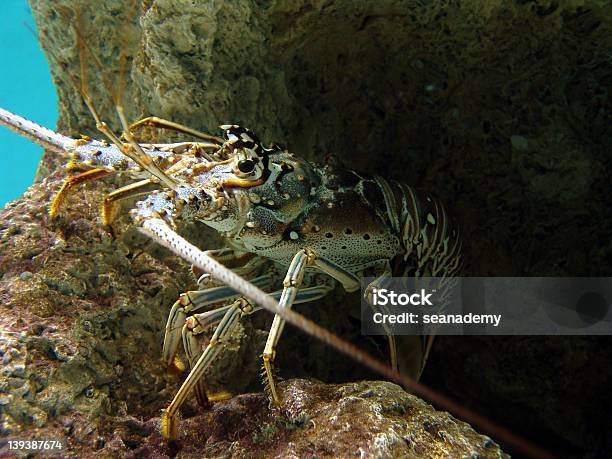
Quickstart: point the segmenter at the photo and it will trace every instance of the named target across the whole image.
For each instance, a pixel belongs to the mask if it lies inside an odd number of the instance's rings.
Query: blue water
[[[24,23],[35,29],[35,24],[29,7],[26,0],[0,0],[0,61],[2,68],[0,75],[0,106],[48,127],[55,128],[57,120],[57,99],[55,89],[52,83],[47,61],[39,46],[36,38]],[[0,126],[0,208],[7,202],[20,196],[28,186],[32,184],[36,169],[42,153],[41,148]]]

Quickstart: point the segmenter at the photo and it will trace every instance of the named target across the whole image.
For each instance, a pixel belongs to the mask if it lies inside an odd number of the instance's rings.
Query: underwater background
[[[0,106],[53,129],[57,121],[57,98],[55,89],[52,83],[47,61],[31,29],[35,31],[35,25],[30,8],[26,0],[3,0],[0,7],[0,60],[4,69],[0,74]],[[0,159],[0,206],[22,195],[25,189],[33,182],[36,169],[42,153],[42,148],[6,129],[0,129],[0,145],[4,146]]]
[[[126,107],[130,121],[153,114],[213,133],[219,123],[235,122],[253,128],[265,142],[279,141],[302,157],[315,161],[332,152],[345,167],[396,179],[441,197],[465,234],[466,276],[609,276],[612,271],[612,203],[610,199],[612,128],[612,3],[607,0],[465,0],[458,2],[407,0],[262,2],[258,0],[186,2],[175,0],[142,1],[143,11],[133,15],[122,0],[31,0],[43,34],[42,46],[62,56],[66,67],[52,59],[64,134],[100,136],[68,77],[80,71],[71,16],[58,14],[58,4],[82,8],[88,41],[115,82],[119,80],[119,50],[127,50]],[[0,356],[0,457],[4,435],[28,438],[43,434],[64,439],[74,455],[174,457],[178,454],[159,439],[159,416],[184,378],[160,365],[160,353],[168,310],[181,293],[197,287],[188,265],[152,247],[130,227],[127,212],[114,224],[114,239],[101,224],[100,207],[105,195],[126,182],[106,180],[88,183],[67,199],[57,222],[49,222],[47,208],[65,181],[64,161],[47,153],[41,179],[24,198],[12,202],[0,218]],[[371,458],[378,446],[403,448],[404,455],[453,447],[450,457],[500,457],[495,434],[489,440],[438,412],[382,383],[349,385],[345,382],[372,378],[351,362],[297,332],[284,333],[276,364],[298,408],[278,417],[270,410],[260,382],[261,354],[270,318],[261,313],[248,322],[206,380],[241,396],[202,410],[191,396],[181,426],[181,457],[221,456],[232,445],[232,458],[249,451],[289,453],[289,448],[320,457],[350,456],[358,445],[370,445]],[[610,457],[612,425],[612,341],[611,337],[493,336],[442,336],[437,339],[422,382],[565,458]],[[350,309],[360,299],[337,292],[315,306],[295,309],[317,323],[362,346],[367,344]],[[28,84],[22,75],[20,84],[3,81],[0,104],[51,127],[38,112],[40,84]],[[90,64],[91,93],[98,108],[116,131],[120,128],[99,71]],[[218,248],[212,235],[193,223],[180,232],[201,248]],[[24,40],[8,35],[18,44],[33,38],[19,20],[8,20]],[[14,93],[32,109],[12,106],[3,98]],[[299,378],[311,378],[343,385],[321,387]],[[346,419],[360,430],[334,429]],[[17,44],[3,40],[0,49],[13,51]],[[17,1],[4,1],[0,11],[4,12]],[[2,169],[9,176],[25,166]],[[23,67],[23,53],[11,63]],[[371,427],[385,413],[384,426]],[[0,158],[11,156],[5,142]],[[17,150],[26,159],[26,142]],[[13,68],[5,67],[6,75],[18,75]],[[131,46],[122,46],[127,32]],[[376,435],[385,428],[383,443]],[[502,443],[503,452],[516,452]]]

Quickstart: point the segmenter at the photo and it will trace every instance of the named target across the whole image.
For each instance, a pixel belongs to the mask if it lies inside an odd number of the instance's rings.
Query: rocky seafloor
[[[126,109],[131,120],[153,114],[213,133],[219,123],[234,122],[253,128],[266,142],[278,141],[310,160],[334,154],[346,167],[376,173],[430,190],[445,202],[466,236],[467,275],[528,276],[608,276],[612,270],[612,207],[609,197],[612,136],[612,7],[604,0],[341,1],[228,1],[146,0],[132,10],[123,1],[31,0],[44,48],[48,50],[60,102],[60,132],[97,136],[94,123],[66,75],[80,76],[74,17],[81,17],[81,34],[101,62],[107,79],[125,81]],[[111,232],[101,226],[99,207],[104,194],[124,182],[120,180],[87,184],[72,195],[57,221],[50,222],[46,209],[66,176],[63,159],[46,153],[35,185],[20,199],[6,206],[0,217],[1,326],[0,423],[2,437],[62,437],[75,455],[176,457],[265,456],[330,456],[496,457],[502,454],[494,442],[388,383],[359,381],[376,377],[288,327],[279,348],[278,364],[288,402],[282,409],[269,408],[258,377],[266,316],[243,322],[234,342],[211,370],[211,382],[240,395],[203,411],[191,401],[183,412],[183,435],[177,444],[162,443],[156,429],[159,414],[183,378],[166,370],[158,360],[167,310],[179,293],[196,287],[188,265],[150,243],[121,218]],[[604,457],[611,447],[612,341],[601,337],[465,337],[439,337],[422,381],[563,457]],[[338,291],[317,306],[297,309],[340,335],[358,342],[360,333],[351,308],[357,298]],[[99,67],[89,59],[90,92],[103,117],[118,128]],[[216,236],[199,225],[186,225],[181,231],[204,248],[218,247]],[[127,55],[127,73],[119,75],[119,53]],[[377,346],[362,339],[361,344],[375,351]]]

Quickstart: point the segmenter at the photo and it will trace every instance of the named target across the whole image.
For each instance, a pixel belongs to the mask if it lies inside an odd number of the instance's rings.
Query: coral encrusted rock
[[[204,457],[245,458],[272,457],[295,458],[311,457],[328,458],[358,457],[363,458],[398,457],[419,458],[508,458],[490,438],[476,433],[470,426],[443,412],[439,412],[394,384],[383,382],[364,382],[332,385],[296,379],[283,382],[280,386],[283,396],[283,408],[269,407],[269,399],[263,394],[245,394],[217,404],[207,413],[190,418],[181,424],[183,435],[174,445],[161,441],[153,423],[140,423],[133,419],[117,428],[111,441],[99,452],[142,457],[172,457],[191,459]]]
[[[151,114],[213,133],[220,123],[236,122],[255,130],[266,143],[277,141],[309,160],[335,155],[344,166],[401,180],[434,193],[445,203],[466,236],[467,276],[609,276],[612,272],[612,202],[610,198],[612,135],[612,4],[606,0],[361,0],[200,0],[144,0],[132,8],[123,0],[31,0],[43,46],[47,50],[60,101],[59,130],[66,134],[98,136],[93,121],[69,79],[80,80],[77,34],[87,42],[86,51],[99,57],[85,59],[91,96],[104,119],[119,129],[105,81],[122,84],[127,115],[132,121]],[[175,391],[181,377],[167,374],[158,361],[162,330],[168,308],[181,291],[196,287],[186,264],[149,245],[121,220],[113,238],[101,227],[97,209],[104,193],[113,189],[111,182],[87,185],[68,201],[60,222],[50,223],[44,209],[64,176],[61,159],[47,153],[40,170],[39,181],[24,197],[3,210],[0,254],[4,372],[0,386],[0,409],[5,435],[20,428],[56,428],[89,445],[100,434],[99,446],[112,441],[100,426],[103,413],[154,418]],[[597,337],[441,337],[435,345],[423,380],[565,457],[604,456],[612,449],[612,391],[612,339]],[[279,347],[278,366],[283,377],[313,376],[330,383],[374,377],[288,327]],[[257,378],[265,318],[245,322],[231,358],[219,362],[219,382],[237,392],[260,389]],[[367,347],[369,339],[359,336],[358,298],[338,291],[325,300],[299,310],[334,331]],[[203,248],[218,247],[214,235],[195,225],[182,230]],[[143,140],[177,139],[156,131]],[[72,424],[64,418],[72,409],[83,415]],[[120,53],[126,57],[125,72],[120,73]],[[187,406],[185,418],[200,412]],[[129,450],[141,443],[125,443]]]

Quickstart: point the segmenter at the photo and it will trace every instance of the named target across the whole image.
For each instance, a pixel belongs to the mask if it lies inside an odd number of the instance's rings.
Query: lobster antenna
[[[0,108],[0,125],[4,126],[22,136],[41,146],[46,149],[53,151],[60,154],[65,154],[74,144],[74,139],[65,136],[24,118]]]
[[[165,173],[131,136],[123,110],[122,106],[117,97],[113,98],[113,86],[106,76],[102,65],[96,53],[91,50],[83,34],[82,13],[66,7],[56,7],[63,16],[75,15],[74,28],[77,38],[79,53],[80,75],[80,85],[71,74],[67,72],[72,85],[79,93],[96,122],[97,129],[101,132],[126,156],[131,159],[144,170],[148,172],[166,187],[175,189],[179,186],[179,182]],[[86,63],[87,51],[100,71],[107,94],[115,106],[123,127],[125,137],[129,143],[124,143],[120,139],[101,118],[89,94],[87,67]],[[61,64],[53,52],[49,51],[50,55]]]

